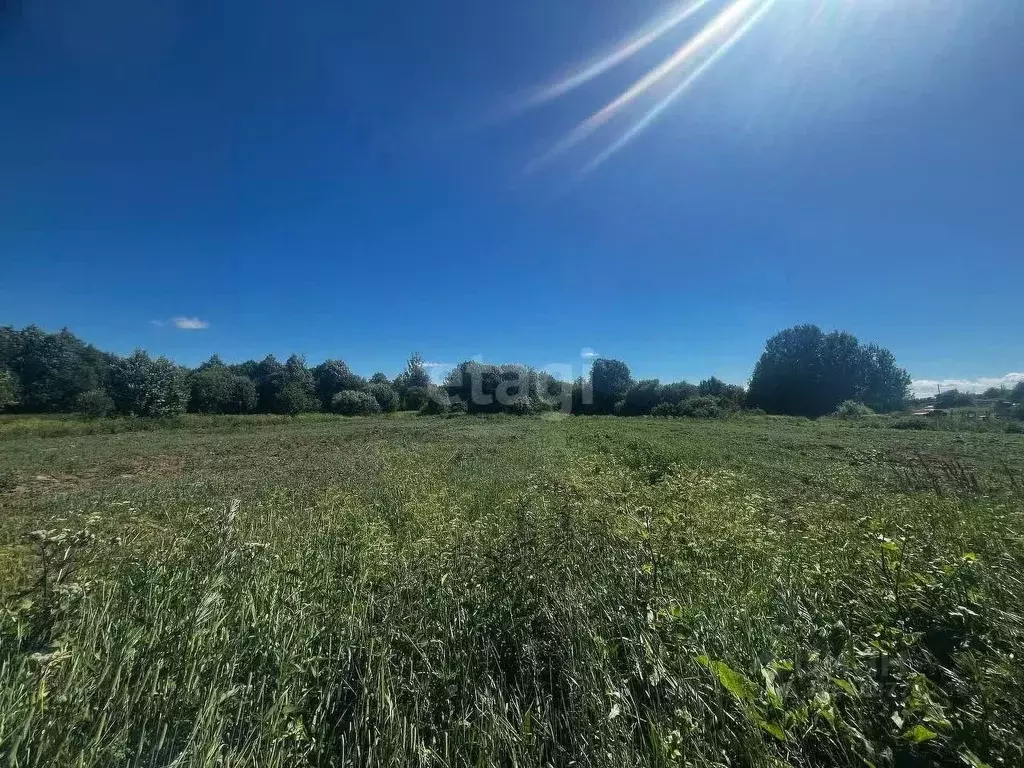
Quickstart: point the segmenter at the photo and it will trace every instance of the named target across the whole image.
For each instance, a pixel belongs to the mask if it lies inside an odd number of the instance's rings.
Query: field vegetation
[[[155,766],[1014,766],[1024,764],[1024,588],[1024,437],[1003,433],[869,428],[880,418],[848,405],[842,416],[819,419],[734,414],[726,419],[389,415],[183,416],[173,420],[6,417],[0,425],[0,570],[5,607],[0,626],[0,755],[7,766]]]

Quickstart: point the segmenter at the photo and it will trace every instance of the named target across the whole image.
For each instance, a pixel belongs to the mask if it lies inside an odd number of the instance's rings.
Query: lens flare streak
[[[546,164],[559,155],[578,144],[611,119],[619,111],[682,66],[703,48],[732,27],[742,22],[745,14],[756,5],[756,0],[734,0],[695,35],[655,68],[638,80],[618,97],[578,125],[570,134],[542,156],[529,164],[525,170],[528,174]]]
[[[655,120],[698,79],[718,61],[758,23],[778,0],[765,0],[765,2],[706,59],[675,88],[617,140],[586,165],[582,170],[584,174],[592,171],[635,138]]]
[[[574,90],[592,80],[626,60],[645,48],[688,19],[713,0],[697,0],[681,10],[667,17],[655,27],[627,42],[596,62],[552,85],[546,88],[527,100],[524,106],[529,107],[538,106],[553,100]]]

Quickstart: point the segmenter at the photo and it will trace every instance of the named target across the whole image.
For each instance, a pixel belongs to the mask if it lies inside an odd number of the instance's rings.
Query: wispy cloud
[[[597,352],[590,348],[583,348],[580,353],[580,357],[586,359],[595,358],[599,356]]]
[[[175,327],[182,330],[201,330],[209,328],[210,324],[209,322],[202,320],[197,317],[176,317],[171,320]]]
[[[940,389],[944,391],[952,389],[968,392],[982,392],[993,387],[1013,387],[1019,382],[1024,380],[1024,373],[1008,373],[999,377],[980,377],[973,379],[945,379],[941,380],[923,379],[914,380],[911,385],[911,390],[914,395],[920,397],[934,395]]]
[[[428,368],[438,368],[451,367],[451,364],[440,362],[436,362],[426,361],[422,363],[423,367]]]
[[[158,327],[164,327],[171,325],[180,330],[203,330],[210,327],[210,323],[197,317],[178,316],[167,320],[150,320],[151,324]]]

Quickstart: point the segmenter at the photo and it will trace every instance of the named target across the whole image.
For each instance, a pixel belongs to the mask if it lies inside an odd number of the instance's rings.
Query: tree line
[[[844,401],[856,401],[875,411],[896,411],[907,403],[910,378],[887,349],[863,343],[844,331],[826,333],[816,326],[804,325],[785,330],[770,338],[746,389],[711,377],[697,383],[635,379],[626,363],[612,359],[595,359],[587,376],[568,382],[524,365],[494,365],[469,360],[456,366],[440,384],[433,383],[422,358],[413,354],[404,370],[392,379],[380,372],[364,379],[340,359],[329,359],[311,368],[299,354],[282,362],[273,356],[229,364],[216,355],[191,370],[141,350],[123,357],[101,351],[66,330],[50,334],[37,327],[0,327],[0,410],[19,413],[81,413],[94,416],[164,417],[188,412],[218,414],[330,412],[353,416],[412,409],[427,413],[534,413],[552,409],[577,414],[614,414],[716,418],[745,408],[772,413],[815,417],[831,413]]]

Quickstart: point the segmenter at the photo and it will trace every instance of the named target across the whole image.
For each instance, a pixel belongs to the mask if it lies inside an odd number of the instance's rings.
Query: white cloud
[[[580,357],[586,359],[595,358],[599,356],[597,352],[587,346],[580,351]]]
[[[438,368],[451,367],[450,364],[441,362],[432,362],[426,361],[422,363],[422,367],[429,368]]]
[[[938,380],[924,379],[914,380],[911,385],[911,390],[914,396],[921,397],[935,395],[938,389],[944,391],[952,389],[969,392],[980,392],[993,387],[1007,387],[1011,388],[1024,379],[1024,373],[1009,373],[999,377],[981,377],[974,379],[950,379]]]
[[[197,317],[174,317],[171,321],[176,328],[184,330],[201,330],[209,328],[210,324],[209,322],[202,320]]]

